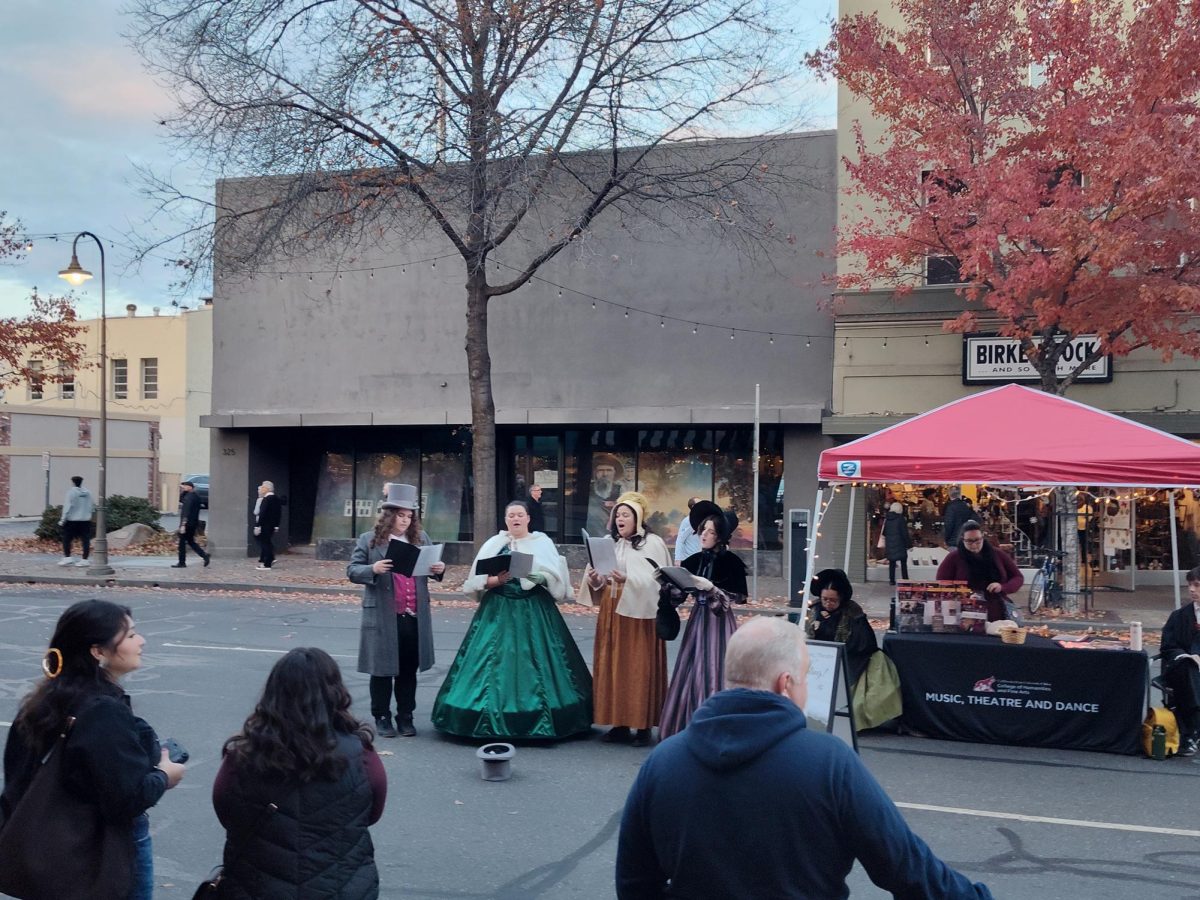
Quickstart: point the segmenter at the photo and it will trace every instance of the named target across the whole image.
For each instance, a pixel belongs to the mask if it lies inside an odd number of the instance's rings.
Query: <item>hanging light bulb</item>
[[[774,341],[774,339],[773,334],[769,334],[769,344],[773,345]]]
[[[811,347],[811,338],[806,338],[806,342],[805,345],[806,349]]]
[[[660,318],[660,328],[665,328],[665,319],[661,317]]]
[[[629,310],[627,307],[624,312],[624,318],[627,319],[629,318]]]
[[[597,306],[596,301],[592,300],[591,305],[592,310],[596,310]]]
[[[731,341],[735,339],[735,332],[731,329],[730,338]]]
[[[694,325],[692,331],[693,335],[699,334],[698,333],[698,326]]]

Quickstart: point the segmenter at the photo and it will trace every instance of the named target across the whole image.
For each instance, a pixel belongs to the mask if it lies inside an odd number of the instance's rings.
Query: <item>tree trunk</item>
[[[1077,504],[1078,490],[1063,487],[1056,490],[1056,507],[1064,512],[1059,518],[1061,525],[1062,545],[1059,549],[1065,554],[1062,560],[1063,582],[1063,605],[1065,610],[1075,611],[1080,607],[1081,571],[1081,549],[1078,537],[1077,519],[1078,511]]]
[[[468,362],[472,423],[472,469],[474,485],[473,538],[477,550],[492,533],[496,525],[496,445],[495,408],[492,386],[490,353],[488,343],[488,299],[486,277],[483,267],[478,265],[469,275],[467,285],[467,326],[466,349]]]

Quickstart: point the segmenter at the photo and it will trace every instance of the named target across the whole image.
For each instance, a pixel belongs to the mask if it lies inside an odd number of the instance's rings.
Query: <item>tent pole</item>
[[[843,566],[842,568],[844,572],[848,572],[849,567],[854,521],[853,519],[855,507],[856,489],[857,485],[853,482],[850,487],[850,493],[846,535],[845,544]]]
[[[819,528],[823,495],[823,489],[819,486],[817,490],[810,525],[806,558],[805,576],[802,591],[803,600],[800,611],[800,623],[802,627],[806,619],[809,602],[809,586],[814,573],[814,565],[816,553],[817,532]]]
[[[1172,557],[1172,579],[1174,594],[1175,610],[1181,609],[1181,593],[1178,574],[1179,566],[1177,524],[1175,512],[1175,490],[1170,490],[1168,497],[1168,512],[1170,520],[1170,526]]]
[[[760,384],[755,384],[755,393],[754,426],[752,459],[753,471],[752,533],[752,561],[753,565],[752,586],[752,598],[756,603],[758,599],[758,580],[759,566],[758,562],[759,540],[760,443]]]

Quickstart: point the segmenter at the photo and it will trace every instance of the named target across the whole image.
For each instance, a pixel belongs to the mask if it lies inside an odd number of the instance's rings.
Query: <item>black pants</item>
[[[186,564],[186,550],[188,546],[198,555],[203,559],[207,559],[207,553],[195,542],[196,526],[186,526],[184,531],[178,535],[178,562],[181,564]]]
[[[273,536],[276,530],[273,526],[270,528],[261,528],[259,533],[256,537],[260,550],[259,563],[264,566],[271,567],[275,558],[273,543]]]
[[[88,559],[90,554],[91,536],[91,529],[92,523],[88,521],[69,521],[64,522],[61,530],[62,534],[63,556],[69,558],[72,554],[72,542],[77,537],[81,541],[83,559]]]
[[[1194,734],[1200,729],[1200,667],[1190,660],[1182,660],[1166,668],[1163,674],[1164,682],[1174,691],[1174,707],[1181,733]]]
[[[901,578],[905,580],[909,580],[907,555],[897,560],[889,559],[889,583],[896,584],[896,568],[898,562],[901,569]]]
[[[397,711],[397,719],[401,721],[410,720],[415,709],[415,699],[419,658],[418,627],[416,616],[410,615],[396,615],[399,652],[398,657],[399,668],[397,676],[371,676],[369,686],[372,717],[389,716],[391,697],[394,689]]]

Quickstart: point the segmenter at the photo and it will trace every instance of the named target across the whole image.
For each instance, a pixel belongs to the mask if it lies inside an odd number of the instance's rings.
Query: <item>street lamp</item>
[[[68,267],[57,274],[76,288],[93,277],[91,272],[82,268],[77,257],[77,245],[80,238],[88,237],[96,241],[100,254],[100,294],[101,304],[100,327],[100,417],[97,528],[97,537],[94,543],[88,574],[94,576],[112,576],[116,571],[110,566],[108,558],[106,509],[107,503],[106,474],[107,460],[107,364],[105,289],[105,260],[103,243],[94,234],[85,231],[78,234],[73,240],[71,261]]]

